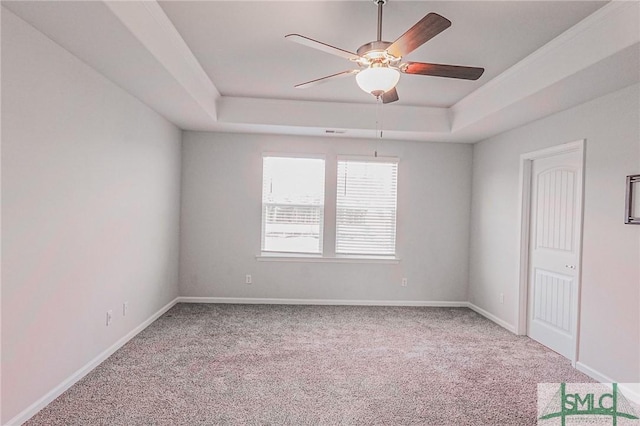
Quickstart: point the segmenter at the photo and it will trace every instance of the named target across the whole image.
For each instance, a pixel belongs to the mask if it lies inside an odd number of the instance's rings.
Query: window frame
[[[260,253],[255,256],[257,261],[266,262],[355,263],[368,264],[372,263],[385,264],[398,264],[401,260],[398,248],[398,220],[400,209],[398,201],[400,182],[400,158],[393,156],[380,156],[333,154],[305,153],[264,151],[261,156],[260,192],[261,218],[261,230]],[[264,157],[299,158],[319,159],[324,160],[324,203],[322,207],[322,216],[323,220],[320,224],[321,234],[321,249],[320,253],[270,251],[262,251],[264,235],[264,206],[262,200],[262,193],[264,186]],[[396,188],[395,249],[395,255],[342,254],[336,253],[337,233],[337,192],[338,160],[345,160],[369,162],[397,163]]]

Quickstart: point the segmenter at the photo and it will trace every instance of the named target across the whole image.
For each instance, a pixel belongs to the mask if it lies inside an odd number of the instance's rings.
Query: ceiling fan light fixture
[[[394,68],[386,67],[370,67],[359,72],[356,76],[356,80],[358,85],[362,90],[375,96],[379,96],[384,93],[394,88],[398,83],[400,76],[400,72]]]
[[[470,80],[477,80],[484,73],[484,68],[419,62],[408,62],[402,63],[403,58],[451,26],[451,21],[436,13],[429,13],[393,42],[382,40],[382,14],[383,6],[388,0],[373,0],[378,9],[377,39],[360,46],[355,53],[297,34],[289,34],[284,36],[292,41],[347,59],[357,65],[359,69],[352,69],[295,85],[296,88],[306,88],[341,77],[355,75],[358,86],[364,91],[371,94],[383,103],[395,102],[399,100],[398,94],[395,88],[399,80],[400,73],[418,75],[432,76]]]

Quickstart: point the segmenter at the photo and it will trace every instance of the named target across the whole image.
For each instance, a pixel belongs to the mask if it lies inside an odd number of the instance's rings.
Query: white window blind
[[[262,231],[262,251],[273,252],[306,253],[321,254],[324,216],[324,199],[325,163],[323,159],[315,158],[308,158],[263,156]]]
[[[336,230],[336,253],[341,254],[382,255],[395,255],[397,194],[397,160],[380,160],[376,161],[344,159],[338,158]]]

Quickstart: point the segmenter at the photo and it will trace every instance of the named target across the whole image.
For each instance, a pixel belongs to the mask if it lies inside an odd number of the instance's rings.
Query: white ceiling
[[[349,61],[285,40],[285,34],[298,33],[350,51],[376,38],[377,9],[371,0],[339,1],[137,1],[115,2],[89,1],[2,1],[3,5],[183,129],[324,135],[327,128],[346,131],[342,136],[372,137],[375,124],[375,99],[358,88],[352,76],[306,89],[293,89],[295,84],[352,68]],[[383,106],[385,137],[396,139],[473,142],[623,87],[640,81],[640,30],[638,2],[554,1],[411,1],[389,0],[384,10],[383,39],[392,41],[426,14],[435,11],[452,21],[452,26],[406,57],[410,60],[484,67],[486,71],[477,82],[424,76],[402,75],[398,88],[401,101]]]
[[[306,89],[294,89],[293,85],[356,67],[347,60],[290,42],[283,37],[288,33],[297,33],[354,52],[362,45],[376,39],[377,7],[371,0],[356,1],[248,2],[203,2],[161,1],[161,6],[223,96],[361,103],[373,102],[372,96],[360,90],[353,77],[334,81]],[[436,12],[452,21],[452,26],[407,56],[407,60],[484,67],[486,71],[479,81],[472,81],[422,76],[403,75],[397,88],[403,105],[449,107],[602,6],[606,2],[584,1],[551,2],[542,7],[539,2],[522,1],[514,2],[454,1],[414,2],[390,0],[383,10],[383,40],[393,41],[429,12]]]

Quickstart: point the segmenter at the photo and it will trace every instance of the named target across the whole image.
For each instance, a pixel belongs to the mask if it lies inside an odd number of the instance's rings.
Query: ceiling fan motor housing
[[[357,53],[362,59],[357,61],[361,67],[378,66],[397,66],[401,59],[390,54],[385,50],[393,43],[386,41],[373,41],[363,45],[358,48]]]

